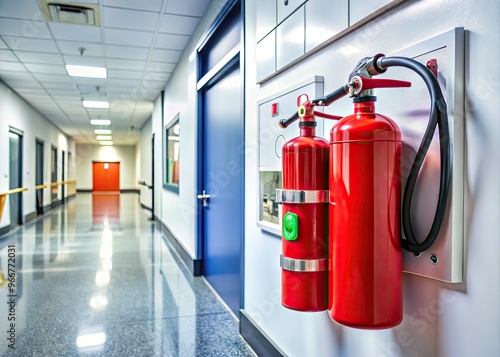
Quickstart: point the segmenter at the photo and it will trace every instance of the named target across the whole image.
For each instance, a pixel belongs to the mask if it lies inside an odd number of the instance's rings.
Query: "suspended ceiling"
[[[170,77],[185,47],[211,0],[81,0],[77,2],[96,5],[100,26],[70,24],[47,21],[42,12],[42,4],[36,0],[0,0],[0,79],[63,131],[78,143],[98,144],[94,132],[96,128],[112,130],[112,139],[115,145],[134,145],[140,136],[139,130],[151,114],[154,102]],[[71,77],[65,71],[66,64],[106,67],[109,73],[106,79]],[[110,101],[110,109],[87,109],[82,106],[82,99],[89,100]],[[89,119],[111,119],[110,127],[92,126]],[[76,3],[71,0],[63,3]]]

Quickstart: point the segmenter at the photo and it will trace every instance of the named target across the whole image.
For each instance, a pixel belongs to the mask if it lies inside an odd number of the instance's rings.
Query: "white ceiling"
[[[167,82],[192,34],[206,10],[211,0],[106,0],[52,1],[54,2],[95,4],[99,6],[100,16],[100,27],[46,22],[39,0],[0,0],[0,79],[63,131],[77,142],[96,144],[94,129],[99,128],[111,129],[114,145],[134,145],[140,136],[139,130],[151,114],[154,101]],[[108,79],[96,79],[67,76],[65,64],[107,67]],[[81,100],[110,100],[110,109],[86,109],[82,107]],[[95,127],[90,124],[90,118],[109,118],[113,123],[108,127]],[[81,56],[80,48],[86,48]]]

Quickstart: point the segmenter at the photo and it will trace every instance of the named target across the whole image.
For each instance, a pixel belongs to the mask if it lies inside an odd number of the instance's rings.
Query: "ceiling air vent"
[[[73,24],[99,26],[100,24],[98,6],[96,5],[82,4],[73,2],[69,3],[65,3],[50,1],[42,1],[41,4],[45,16],[48,21]]]

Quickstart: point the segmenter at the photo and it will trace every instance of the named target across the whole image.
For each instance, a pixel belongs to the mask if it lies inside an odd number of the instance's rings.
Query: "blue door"
[[[242,107],[242,86],[238,60],[234,64],[228,64],[217,81],[203,92],[203,170],[202,189],[211,197],[207,200],[207,204],[203,209],[203,273],[208,281],[238,317],[241,304],[241,295],[242,285],[241,272],[243,229],[243,190],[244,166],[243,153],[244,125]]]

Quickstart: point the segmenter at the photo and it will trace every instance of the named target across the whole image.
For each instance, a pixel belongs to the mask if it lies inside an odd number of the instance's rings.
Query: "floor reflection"
[[[120,194],[92,193],[92,212],[93,224],[104,224],[105,221],[111,224],[120,224]]]
[[[148,221],[150,213],[141,208],[136,194],[110,195],[79,194],[77,198],[50,211],[33,224],[27,226],[6,239],[0,240],[0,316],[7,316],[7,291],[5,287],[7,263],[7,244],[14,244],[18,253],[17,279],[20,295],[17,304],[15,353],[0,343],[0,356],[155,356],[254,356],[238,334],[238,324],[201,278],[192,276],[178,260],[154,224]],[[5,339],[1,331],[7,331],[8,321],[0,317],[0,338]]]

